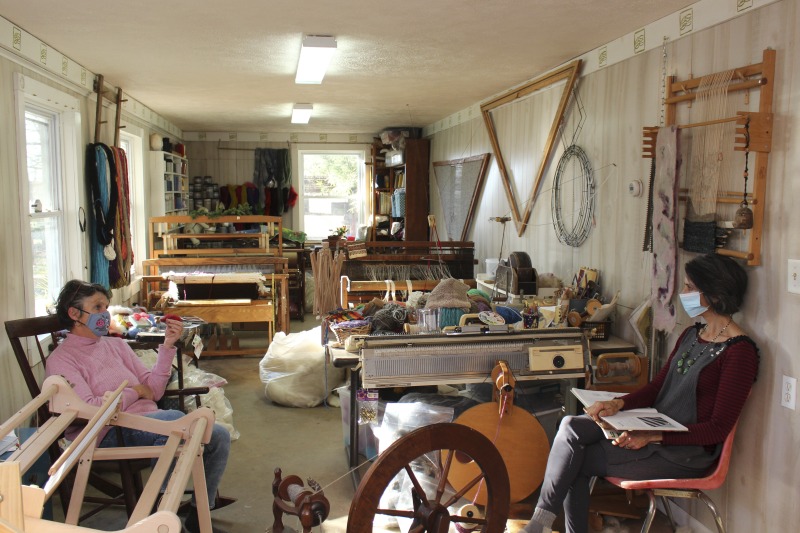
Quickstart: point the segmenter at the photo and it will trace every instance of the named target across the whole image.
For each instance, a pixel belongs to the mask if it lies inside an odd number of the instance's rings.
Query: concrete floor
[[[279,406],[266,399],[259,375],[259,357],[243,357],[221,358],[202,358],[200,367],[223,377],[229,382],[223,389],[233,408],[233,423],[241,437],[232,443],[231,456],[220,491],[223,495],[237,498],[237,503],[212,512],[214,525],[231,533],[256,533],[270,530],[273,523],[271,486],[276,468],[281,468],[284,476],[296,475],[304,480],[312,476],[322,487],[332,510],[322,527],[313,530],[328,533],[345,532],[350,504],[355,492],[348,469],[343,440],[341,411],[338,407],[292,408]],[[124,512],[109,510],[97,515],[82,525],[105,530],[124,528]],[[639,520],[623,520],[619,526],[609,526],[602,530],[608,533],[638,532],[642,526]],[[292,332],[315,327],[318,323],[309,317],[304,322],[292,321]],[[651,531],[657,533],[671,531],[665,518],[660,515]],[[302,530],[296,517],[286,517],[283,522],[287,527]],[[517,531],[526,521],[509,521],[508,531]]]

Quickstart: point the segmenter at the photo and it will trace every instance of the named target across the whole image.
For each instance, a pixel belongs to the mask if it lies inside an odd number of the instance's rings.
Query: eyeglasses
[[[70,305],[79,292],[83,288],[95,288],[96,290],[96,285],[84,281],[80,281],[80,282],[76,284],[76,287],[69,299],[64,304]]]

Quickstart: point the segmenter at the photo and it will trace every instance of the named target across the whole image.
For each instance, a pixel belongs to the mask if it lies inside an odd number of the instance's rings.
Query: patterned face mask
[[[111,319],[109,311],[105,311],[100,313],[89,313],[77,307],[74,308],[77,309],[82,313],[90,314],[87,321],[84,325],[88,327],[96,336],[101,337],[108,334]]]

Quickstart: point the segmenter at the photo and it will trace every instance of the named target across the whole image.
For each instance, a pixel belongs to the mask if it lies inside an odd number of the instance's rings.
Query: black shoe
[[[190,512],[185,521],[184,526],[184,531],[188,533],[200,533],[200,528],[198,515],[196,511],[196,508],[192,507]],[[212,522],[212,533],[227,533],[225,530],[215,527]]]

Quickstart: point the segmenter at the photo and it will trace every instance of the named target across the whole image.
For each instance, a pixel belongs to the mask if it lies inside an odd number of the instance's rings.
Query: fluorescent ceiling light
[[[310,120],[313,109],[312,104],[304,104],[294,104],[293,111],[292,109],[291,123],[296,124],[307,124]]]
[[[332,36],[324,36],[310,35],[304,37],[299,58],[295,80],[297,84],[321,84],[332,57],[336,50],[337,46],[336,39]]]

